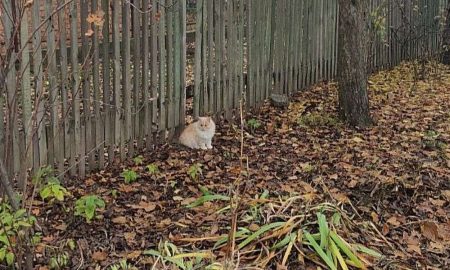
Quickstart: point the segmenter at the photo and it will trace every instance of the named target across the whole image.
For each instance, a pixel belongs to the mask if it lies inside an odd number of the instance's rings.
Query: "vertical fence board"
[[[71,20],[71,66],[73,75],[72,78],[72,104],[73,112],[72,112],[74,121],[72,126],[72,130],[75,144],[71,144],[71,155],[69,165],[71,169],[71,174],[75,176],[76,162],[76,157],[80,158],[81,151],[80,147],[81,133],[80,110],[80,101],[79,103],[80,96],[79,89],[80,85],[80,81],[78,61],[78,38],[77,31],[78,27],[77,20],[78,18],[77,5],[75,1],[70,4]]]
[[[113,68],[114,72],[113,77],[113,94],[114,104],[113,108],[114,114],[114,144],[110,152],[112,153],[111,160],[112,162],[114,159],[114,150],[115,146],[120,144],[123,139],[121,135],[121,117],[122,113],[121,98],[121,74],[120,35],[119,26],[120,6],[118,1],[113,1],[112,14],[113,54]]]
[[[22,92],[22,119],[24,134],[24,140],[20,143],[23,143],[21,153],[24,153],[21,156],[22,164],[19,176],[19,186],[22,190],[26,191],[26,171],[32,164],[32,149],[31,145],[32,131],[31,112],[32,108],[31,97],[31,85],[30,62],[30,50],[28,42],[29,35],[28,32],[28,12],[26,9],[22,17],[22,22],[20,26],[20,40],[22,53],[21,55],[20,68],[22,76],[21,86]],[[0,107],[1,111],[4,107]],[[3,118],[0,119],[3,123]]]
[[[58,85],[56,75],[57,75],[56,54],[55,34],[52,16],[51,17],[52,9],[52,0],[46,0],[45,5],[45,13],[47,18],[52,18],[48,20],[46,28],[47,32],[47,53],[46,57],[48,62],[48,90],[49,94],[50,122],[50,128],[52,135],[53,140],[48,140],[48,146],[55,155],[54,157],[58,159],[59,157],[58,149],[59,144],[58,140],[59,136],[57,136],[59,119],[58,118],[59,99],[58,96]],[[56,160],[50,159],[49,162],[52,165],[56,163],[60,164],[60,160]]]
[[[180,66],[181,70],[181,94],[180,92],[181,97],[179,105],[180,115],[178,123],[182,129],[184,127],[186,115],[186,67],[187,57],[186,52],[187,48],[186,43],[186,32],[187,16],[186,12],[187,8],[186,1],[181,1],[181,7],[179,10],[181,14],[180,19],[181,17],[180,25],[181,23],[181,45],[180,43],[181,49],[181,62]]]
[[[159,118],[157,106],[158,98],[158,88],[159,90],[158,81],[158,31],[159,27],[157,19],[158,9],[157,10],[158,0],[152,0],[152,4],[151,19],[150,21],[151,25],[151,62],[152,60],[151,69],[151,114],[151,124],[150,128],[153,133],[153,125],[158,125],[158,120]],[[154,134],[149,134],[147,146],[150,147],[150,139]]]
[[[141,38],[142,46],[142,74],[141,72],[142,79],[141,83],[142,87],[142,94],[144,114],[142,122],[143,122],[143,129],[141,133],[141,141],[145,138],[146,142],[146,149],[149,143],[151,132],[151,126],[152,120],[150,117],[150,93],[150,78],[149,74],[150,70],[150,62],[149,55],[150,51],[149,42],[149,14],[145,14],[141,16],[142,22],[142,40]],[[149,7],[149,0],[142,0],[142,10],[147,11]],[[135,57],[139,57],[139,55],[135,54]],[[142,123],[137,123],[137,125],[142,125]]]
[[[133,95],[132,120],[134,120],[132,124],[132,133],[130,137],[130,142],[128,146],[128,150],[130,154],[130,158],[134,156],[134,142],[136,141],[137,150],[139,151],[141,148],[141,142],[143,131],[142,133],[143,126],[140,121],[141,112],[145,103],[140,104],[142,100],[142,98],[140,94],[142,90],[141,80],[141,71],[143,70],[141,64],[141,59],[143,59],[143,52],[141,51],[141,47],[140,36],[145,26],[141,26],[141,13],[140,9],[145,11],[145,7],[141,7],[140,1],[135,2],[135,6],[131,6],[132,26],[133,39],[132,40],[133,80],[133,89],[132,87]]]
[[[202,76],[204,68],[203,55],[202,50],[206,46],[203,42],[203,15],[204,11],[203,9],[204,3],[203,5],[203,0],[198,0],[196,3],[196,19],[195,50],[195,54],[194,65],[195,69],[194,74],[194,86],[193,109],[193,117],[195,118],[199,117],[200,113],[200,105],[201,107],[200,98],[200,93],[202,85],[205,85],[205,78],[206,77]]]
[[[161,136],[164,136],[167,125],[166,127],[167,119],[166,121],[167,115],[166,107],[167,99],[166,93],[167,91],[167,84],[166,79],[167,69],[166,64],[167,58],[166,41],[165,43],[166,35],[166,12],[165,5],[166,5],[164,0],[160,0],[160,9],[159,11],[161,16],[159,22],[160,29],[159,34],[159,49],[160,61],[159,66],[160,64],[159,71],[159,105],[160,103],[159,112],[160,120],[159,125],[159,129]]]
[[[175,82],[174,77],[176,68],[175,63],[174,47],[176,39],[176,37],[174,41],[174,15],[173,17],[174,10],[178,8],[178,6],[174,6],[174,0],[166,0],[166,4],[168,8],[166,10],[166,28],[167,26],[166,36],[167,42],[166,46],[167,50],[166,52],[167,60],[167,69],[166,73],[167,79],[166,89],[165,110],[167,115],[166,124],[167,129],[171,131],[174,126],[175,118],[175,114],[174,110],[175,108],[175,104],[174,100],[175,96],[174,92]]]
[[[128,149],[132,149],[132,143],[131,139],[133,130],[132,127],[131,94],[132,90],[131,81],[131,72],[130,37],[130,4],[123,2],[122,5],[122,49],[122,90],[123,100],[124,108],[123,106],[124,119],[125,125],[123,129],[124,133],[121,137],[120,144],[120,154],[121,160],[124,160],[126,156],[125,150],[128,145]]]
[[[90,26],[94,29],[93,40],[93,97],[94,115],[93,128],[95,135],[95,141],[93,149],[97,149],[91,155],[90,165],[89,163],[90,169],[96,169],[103,166],[104,160],[104,144],[102,138],[102,132],[101,125],[102,119],[100,113],[101,98],[100,87],[100,80],[99,76],[100,72],[100,59],[99,52],[100,54],[99,40],[100,30],[98,26],[92,25]],[[96,13],[99,9],[98,0],[93,0],[92,2],[91,13]],[[97,153],[98,159],[98,164],[94,163],[95,152]]]
[[[174,19],[172,23],[174,24],[174,66],[172,69],[174,70],[173,103],[172,109],[173,119],[173,128],[180,126],[180,115],[181,109],[180,104],[183,90],[183,86],[181,81],[183,76],[182,75],[182,71],[183,69],[182,64],[183,60],[182,59],[183,55],[182,50],[182,25],[184,24],[182,16],[182,6],[181,2],[186,2],[182,1],[176,3],[174,11]]]

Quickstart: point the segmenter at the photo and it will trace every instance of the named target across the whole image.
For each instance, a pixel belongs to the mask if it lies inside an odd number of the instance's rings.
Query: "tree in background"
[[[366,5],[366,1],[344,0],[339,0],[338,53],[338,69],[337,78],[339,89],[339,113],[342,119],[353,126],[364,127],[369,126],[372,122],[369,111],[369,102],[367,90],[367,56]]]

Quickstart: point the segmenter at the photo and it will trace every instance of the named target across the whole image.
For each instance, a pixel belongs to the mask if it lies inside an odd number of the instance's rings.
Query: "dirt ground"
[[[411,64],[405,64],[390,71],[380,72],[370,78],[370,101],[374,125],[366,129],[351,129],[338,120],[336,109],[337,99],[336,84],[323,83],[296,94],[287,110],[276,109],[266,104],[257,112],[246,114],[245,120],[258,124],[246,125],[244,132],[244,168],[240,167],[240,126],[219,122],[216,136],[213,142],[214,149],[206,151],[192,151],[177,145],[162,145],[150,152],[143,153],[143,163],[139,165],[129,162],[92,175],[84,180],[69,180],[67,188],[74,195],[63,203],[47,204],[36,199],[33,213],[37,216],[43,239],[36,247],[36,262],[44,270],[50,259],[65,251],[70,259],[69,269],[104,269],[123,258],[140,269],[152,269],[156,258],[143,254],[145,250],[158,248],[160,241],[169,241],[183,250],[210,250],[219,236],[228,233],[232,214],[228,211],[216,212],[229,204],[225,201],[210,201],[193,209],[185,207],[202,195],[200,185],[215,194],[230,195],[230,187],[239,179],[243,206],[267,190],[272,205],[297,198],[282,211],[272,212],[270,204],[261,207],[260,219],[248,219],[246,207],[239,208],[236,215],[239,227],[261,226],[267,222],[286,219],[304,213],[303,225],[307,227],[315,220],[314,207],[326,203],[332,205],[347,217],[340,231],[349,242],[358,242],[385,255],[381,260],[371,260],[371,269],[450,269],[450,108],[450,72],[447,68],[428,66],[426,79],[414,82]],[[313,269],[320,261],[307,246],[299,246],[299,251],[293,252],[283,268],[279,266],[284,253],[273,254],[270,261],[259,264],[271,254],[263,252],[265,242],[261,240],[242,252],[239,260],[240,270],[246,265],[264,265],[266,269]],[[88,225],[83,218],[73,216],[73,206],[76,198],[87,194],[96,194],[105,200],[107,207]],[[126,185],[121,173],[126,168],[132,168],[139,174],[138,181]],[[202,172],[195,177],[190,176],[192,165],[199,163]],[[223,260],[226,249],[213,250],[217,261]],[[145,169],[148,164],[156,164],[160,172],[152,174]],[[76,242],[76,248],[72,249],[67,246],[68,240]]]

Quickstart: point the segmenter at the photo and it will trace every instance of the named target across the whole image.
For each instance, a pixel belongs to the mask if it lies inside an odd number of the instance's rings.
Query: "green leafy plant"
[[[149,164],[146,167],[147,170],[150,174],[155,175],[159,173],[159,169],[157,164],[153,163]]]
[[[166,269],[166,265],[171,265],[180,269],[184,270],[205,269],[224,269],[222,268],[212,268],[214,267],[218,267],[217,263],[209,264],[205,260],[210,260],[211,262],[215,258],[211,251],[207,251],[185,252],[180,248],[173,244],[167,241],[159,243],[157,251],[156,249],[145,250],[142,254],[152,256],[158,258],[161,263],[163,268]]]
[[[249,128],[250,128],[251,132],[253,132],[261,126],[261,123],[256,119],[253,118],[248,120],[247,121],[246,123]]]
[[[436,149],[439,150],[443,150],[446,148],[446,144],[440,140],[440,133],[434,130],[427,130],[424,135],[422,141],[423,147],[426,149],[432,150]]]
[[[118,264],[114,264],[109,267],[110,270],[137,270],[139,269],[128,263],[126,259],[122,259]]]
[[[348,265],[361,269],[366,269],[366,266],[360,258],[357,252],[358,251],[362,252],[374,257],[380,258],[382,255],[375,251],[362,246],[363,245],[351,245],[345,241],[342,237],[337,234],[336,230],[330,229],[326,219],[325,215],[321,213],[317,213],[319,232],[319,238],[315,237],[307,231],[304,231],[304,235],[307,241],[305,244],[310,245],[331,270],[338,270],[338,265],[343,269],[349,269]],[[337,219],[334,215],[333,220]]]
[[[138,176],[138,174],[133,170],[131,170],[127,169],[122,172],[121,176],[124,177],[124,180],[126,184],[133,182],[137,180]]]
[[[190,177],[191,179],[195,181],[198,180],[199,176],[202,174],[202,170],[201,166],[203,166],[199,163],[194,163],[196,164],[191,165],[188,170],[187,173]]]
[[[67,265],[68,267],[69,259],[69,255],[67,252],[63,252],[61,253],[51,257],[49,263],[49,268],[58,270],[61,269],[66,269]]]
[[[94,217],[97,210],[98,209],[102,209],[105,207],[105,203],[101,198],[96,195],[87,195],[82,197],[76,201],[75,210],[75,215],[77,216],[81,216],[85,217],[86,221],[89,223]]]
[[[255,198],[255,203],[253,203],[250,205],[249,214],[246,215],[246,218],[244,218],[244,221],[260,221],[261,217],[261,206],[264,204],[257,201],[263,201],[268,198],[269,194],[268,190],[264,190],[262,194],[260,195],[256,195]]]
[[[28,228],[32,227],[36,220],[35,216],[28,216],[25,209],[21,209],[17,211],[13,211],[11,206],[5,202],[0,205],[0,218],[2,226],[0,230],[0,263],[5,263],[9,266],[13,266],[15,260],[15,256],[13,251],[15,248],[17,243],[22,241],[17,240],[19,239],[25,241],[25,237],[27,233]],[[32,240],[37,242],[38,240],[33,235]]]
[[[134,159],[133,157],[133,160],[136,166],[143,164],[143,157],[144,156],[140,155],[138,157],[137,155]]]
[[[60,183],[58,179],[54,177],[50,177],[48,180],[47,184],[43,186],[39,193],[41,198],[44,200],[49,199],[51,200],[55,199],[59,201],[64,201],[64,197],[70,195],[66,188],[63,187]]]
[[[205,202],[218,200],[223,201],[229,201],[231,197],[227,196],[218,194],[214,194],[208,191],[205,187],[201,186],[200,185],[200,189],[202,192],[204,194],[193,202],[186,206],[188,208],[193,208],[204,204]]]
[[[55,199],[59,201],[64,201],[65,197],[70,195],[66,188],[63,187],[60,182],[57,178],[53,176],[53,172],[52,167],[48,166],[42,168],[33,176],[32,180],[35,185],[39,187],[39,193],[40,197],[44,200],[48,200],[51,202],[55,200]]]

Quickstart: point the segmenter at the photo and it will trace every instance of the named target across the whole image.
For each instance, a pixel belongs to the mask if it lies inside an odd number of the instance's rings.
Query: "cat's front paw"
[[[208,148],[206,146],[202,145],[200,148],[203,150],[207,150]]]
[[[212,149],[213,148],[212,145],[207,145],[207,149]]]

